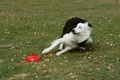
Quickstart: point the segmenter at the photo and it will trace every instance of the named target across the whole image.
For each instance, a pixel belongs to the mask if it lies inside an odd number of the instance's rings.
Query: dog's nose
[[[73,34],[75,34],[75,30],[74,29],[72,30]]]
[[[74,33],[75,31],[73,28],[72,32]]]

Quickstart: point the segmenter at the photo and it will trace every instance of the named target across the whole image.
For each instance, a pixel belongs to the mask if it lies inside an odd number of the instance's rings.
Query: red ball
[[[39,56],[36,54],[30,54],[27,58],[26,56],[26,61],[29,62],[37,62],[41,60],[40,56]]]

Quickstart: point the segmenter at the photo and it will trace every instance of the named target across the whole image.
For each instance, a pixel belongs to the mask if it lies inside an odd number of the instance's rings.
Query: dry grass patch
[[[8,80],[12,80],[21,79],[28,76],[30,74],[23,73],[19,73],[21,74],[12,75],[14,76],[8,79]]]
[[[0,59],[0,63],[4,62],[4,60]]]

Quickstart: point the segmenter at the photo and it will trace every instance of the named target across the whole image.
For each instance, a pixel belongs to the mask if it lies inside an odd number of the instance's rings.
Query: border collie
[[[82,46],[85,45],[89,44],[93,42],[92,37],[91,39],[90,35],[92,31],[92,25],[85,20],[80,18],[75,17],[67,20],[65,25],[63,29],[63,32],[60,38],[55,40],[51,43],[51,46],[47,48],[42,51],[42,54],[44,54],[48,53],[57,46],[60,45],[59,50],[56,54],[58,56],[68,51],[76,48],[80,48],[84,50],[86,49]]]

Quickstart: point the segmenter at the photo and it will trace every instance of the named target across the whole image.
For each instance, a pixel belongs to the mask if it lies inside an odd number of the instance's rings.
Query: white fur
[[[48,53],[57,46],[60,45],[59,49],[62,51],[57,52],[56,55],[58,56],[70,50],[78,47],[77,43],[80,43],[86,40],[87,40],[86,43],[87,44],[92,43],[92,38],[90,36],[92,29],[91,27],[88,27],[88,23],[87,22],[85,23],[78,23],[76,27],[72,30],[74,30],[74,34],[71,30],[71,32],[66,34],[61,38],[57,39],[52,42],[51,46],[47,48],[42,51],[42,54],[44,54]],[[64,49],[63,47],[64,45]]]

